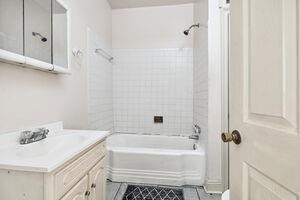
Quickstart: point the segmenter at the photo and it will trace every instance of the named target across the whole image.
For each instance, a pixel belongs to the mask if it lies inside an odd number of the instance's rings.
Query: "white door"
[[[88,195],[87,193],[88,187],[87,189],[88,183],[88,177],[86,176],[80,180],[63,198],[60,199],[63,200],[87,200]]]
[[[238,145],[230,143],[230,200],[300,200],[300,161],[299,108],[299,63],[300,59],[299,48],[299,0],[231,0],[230,57],[230,130],[239,130],[243,141]]]
[[[91,193],[89,199],[90,200],[105,200],[106,198],[106,169],[105,171],[106,159],[104,158],[90,171],[89,176],[89,186]]]

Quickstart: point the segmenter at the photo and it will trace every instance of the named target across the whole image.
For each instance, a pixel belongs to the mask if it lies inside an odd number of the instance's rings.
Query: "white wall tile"
[[[198,29],[194,29],[194,65],[193,78],[194,76],[193,83],[194,87],[193,96],[194,94],[193,101],[193,116],[194,116],[193,120],[194,124],[198,124],[201,128],[202,132],[201,137],[201,141],[207,143],[208,133],[208,29],[202,26]],[[194,21],[203,24],[207,24],[207,0],[199,2],[194,4]]]
[[[114,56],[116,59],[114,66],[114,127],[116,132],[135,133],[171,134],[191,134],[191,128],[193,120],[193,49],[189,48],[180,49],[174,48],[168,49],[118,49],[114,50]],[[164,124],[155,124],[153,119],[155,115],[164,117]]]

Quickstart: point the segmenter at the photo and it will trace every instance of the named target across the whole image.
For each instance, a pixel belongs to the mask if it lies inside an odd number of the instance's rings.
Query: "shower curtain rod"
[[[105,57],[108,61],[112,62],[114,59],[114,57],[112,56],[104,50],[100,48],[97,48],[95,51],[95,53],[99,53]]]

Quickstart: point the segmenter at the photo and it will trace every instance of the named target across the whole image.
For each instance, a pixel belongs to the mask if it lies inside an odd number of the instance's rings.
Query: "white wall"
[[[187,4],[183,5],[140,8],[113,10],[113,41],[114,55],[116,59],[114,67],[114,119],[116,132],[146,133],[165,134],[191,134],[191,129],[193,117],[192,109],[193,101],[193,33],[188,37],[183,34],[183,31],[193,24],[193,4]],[[164,124],[156,124],[152,121],[154,116],[164,116]]]
[[[185,4],[183,5],[152,7],[124,9],[113,10],[113,49],[135,49],[139,48],[143,49],[160,48],[189,48],[193,47],[193,36],[187,37],[183,34],[183,31],[193,24],[193,4]]]
[[[65,121],[65,127],[70,128],[81,129],[88,128],[87,87],[86,53],[81,62],[79,62],[72,57],[71,63],[72,75],[68,76],[58,75],[27,69],[8,64],[0,63],[0,132],[32,126],[60,120]],[[104,47],[111,48],[111,9],[106,0],[80,0],[74,1],[68,0],[64,0],[71,10],[71,39],[70,37],[71,47],[77,47],[85,51],[87,44],[86,40],[87,34],[86,28],[91,27],[97,34]]]

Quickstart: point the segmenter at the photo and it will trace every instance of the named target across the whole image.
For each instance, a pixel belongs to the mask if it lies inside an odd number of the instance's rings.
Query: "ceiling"
[[[194,0],[108,0],[113,10],[114,9],[129,8],[144,7],[155,6],[174,5],[181,4],[192,3],[196,1]]]

